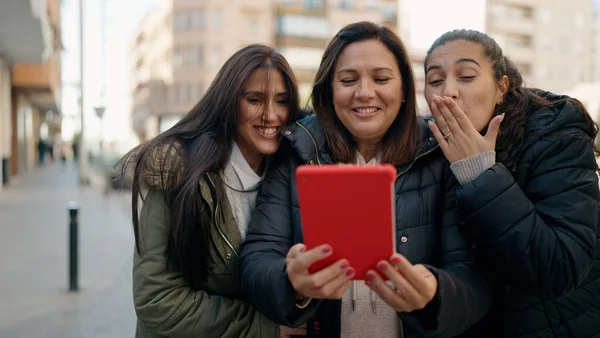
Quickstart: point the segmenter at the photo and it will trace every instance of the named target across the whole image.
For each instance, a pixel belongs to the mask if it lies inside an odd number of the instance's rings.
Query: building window
[[[584,46],[582,41],[580,40],[574,40],[573,43],[573,49],[574,53],[578,55],[582,54],[583,50],[584,50]]]
[[[192,27],[197,30],[201,30],[205,28],[205,15],[204,11],[200,10],[198,10],[191,14],[192,18]]]
[[[489,14],[491,18],[496,19],[500,19],[505,18],[506,14],[506,9],[504,6],[495,4],[496,5],[490,5],[489,10]]]
[[[246,20],[246,29],[245,27],[246,33],[249,33],[254,34],[258,33],[260,27],[259,22],[260,22],[259,15],[249,15]]]
[[[352,9],[353,7],[353,0],[339,0],[339,4],[338,2],[339,8],[344,9]]]
[[[552,49],[552,45],[551,40],[547,37],[542,37],[540,41],[540,45],[541,49],[547,51],[551,51]]]
[[[323,7],[323,0],[304,0],[304,7],[308,9],[321,8]]]
[[[576,13],[574,19],[575,26],[578,28],[583,28],[585,24],[585,18],[584,14],[579,12],[580,13]]]
[[[204,47],[200,46],[198,46],[196,51],[197,53],[197,64],[200,65],[204,64]]]
[[[283,47],[279,49],[281,53],[286,59],[290,65],[293,69],[312,70],[318,69],[324,50],[320,48],[296,47]]]
[[[532,18],[533,14],[533,9],[529,7],[516,6],[512,6],[507,8],[506,14],[508,18],[519,19],[528,19]]]
[[[221,29],[222,25],[222,11],[218,9],[217,10],[213,10],[211,13],[211,17],[212,27],[214,29]]]
[[[200,46],[201,47],[180,47],[175,49],[175,52],[173,62],[175,66],[189,66],[200,65],[204,64],[204,48]]]
[[[545,8],[541,8],[539,14],[540,12],[540,18],[543,24],[549,24],[552,20],[552,14],[550,10]]]
[[[175,30],[176,32],[180,32],[189,30],[190,26],[190,23],[191,19],[189,14],[187,13],[176,13],[174,23],[175,21]]]
[[[219,47],[215,47],[212,51],[211,59],[211,63],[214,65],[220,65],[221,59],[221,51]]]
[[[514,34],[507,36],[507,44],[512,47],[527,48],[531,47],[532,41],[531,37],[526,35]]]
[[[277,33],[280,35],[284,35],[314,38],[330,38],[330,29],[329,22],[326,18],[301,15],[283,15],[278,18],[277,29]]]

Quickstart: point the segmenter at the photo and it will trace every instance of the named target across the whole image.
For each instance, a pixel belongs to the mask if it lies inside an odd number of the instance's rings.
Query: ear
[[[509,86],[509,80],[507,75],[505,75],[498,81],[497,92],[497,97],[496,104],[500,104],[503,102],[505,94],[507,93]]]

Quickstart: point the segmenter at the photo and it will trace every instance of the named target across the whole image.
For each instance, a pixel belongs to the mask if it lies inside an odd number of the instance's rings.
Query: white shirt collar
[[[253,169],[251,168],[241,152],[239,146],[234,142],[229,162],[227,165],[232,167],[237,175],[240,181],[243,190],[249,190],[257,187],[261,182],[263,178],[255,173]]]
[[[357,151],[356,154],[356,164],[359,165],[375,165],[380,163],[380,160],[379,155],[378,155],[374,157],[368,162],[367,162],[361,153]]]

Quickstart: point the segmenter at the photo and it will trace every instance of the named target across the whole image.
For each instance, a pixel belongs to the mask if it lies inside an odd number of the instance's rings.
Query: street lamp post
[[[81,185],[88,185],[90,182],[88,157],[86,144],[85,129],[85,123],[84,78],[84,0],[79,0],[79,18],[80,58],[80,77],[79,86],[80,96],[79,100],[80,110],[80,133],[77,141],[78,143],[78,155],[77,153],[79,168],[79,180]]]
[[[99,146],[99,152],[100,164],[103,165],[104,159],[104,142],[103,144],[104,138],[104,123],[103,118],[105,111],[106,110],[104,106],[99,106],[94,108],[95,112],[97,116],[100,120],[100,125]]]

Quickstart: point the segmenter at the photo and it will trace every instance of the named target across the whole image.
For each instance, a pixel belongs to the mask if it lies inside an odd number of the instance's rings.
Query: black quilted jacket
[[[555,103],[551,107],[529,114],[522,157],[512,172],[501,164],[496,164],[473,181],[458,189],[457,193],[460,209],[466,217],[465,231],[476,246],[476,250],[481,261],[492,273],[498,285],[492,310],[469,334],[476,337],[600,337],[600,256],[598,220],[599,206],[599,191],[595,160],[591,140],[593,131],[575,105],[549,93],[544,94]]]
[[[481,274],[477,272],[470,260],[470,247],[458,229],[459,218],[455,195],[456,182],[443,155],[431,137],[424,133],[424,143],[415,161],[397,169],[399,174],[395,184],[396,198],[397,251],[405,256],[414,264],[423,263],[438,277],[439,285],[436,297],[425,309],[401,316],[404,323],[404,332],[407,337],[424,336],[452,337],[462,332],[486,314],[491,298],[491,291]],[[294,172],[298,165],[331,163],[322,128],[315,117],[311,116],[297,123],[287,131],[279,156],[272,165],[264,181],[241,254],[242,288],[249,300],[258,310],[281,325],[295,326],[310,320],[308,327],[308,336],[340,337],[340,301],[323,301],[313,300],[304,311],[295,307],[292,288],[285,271],[285,256],[291,246],[302,241],[302,236]]]

